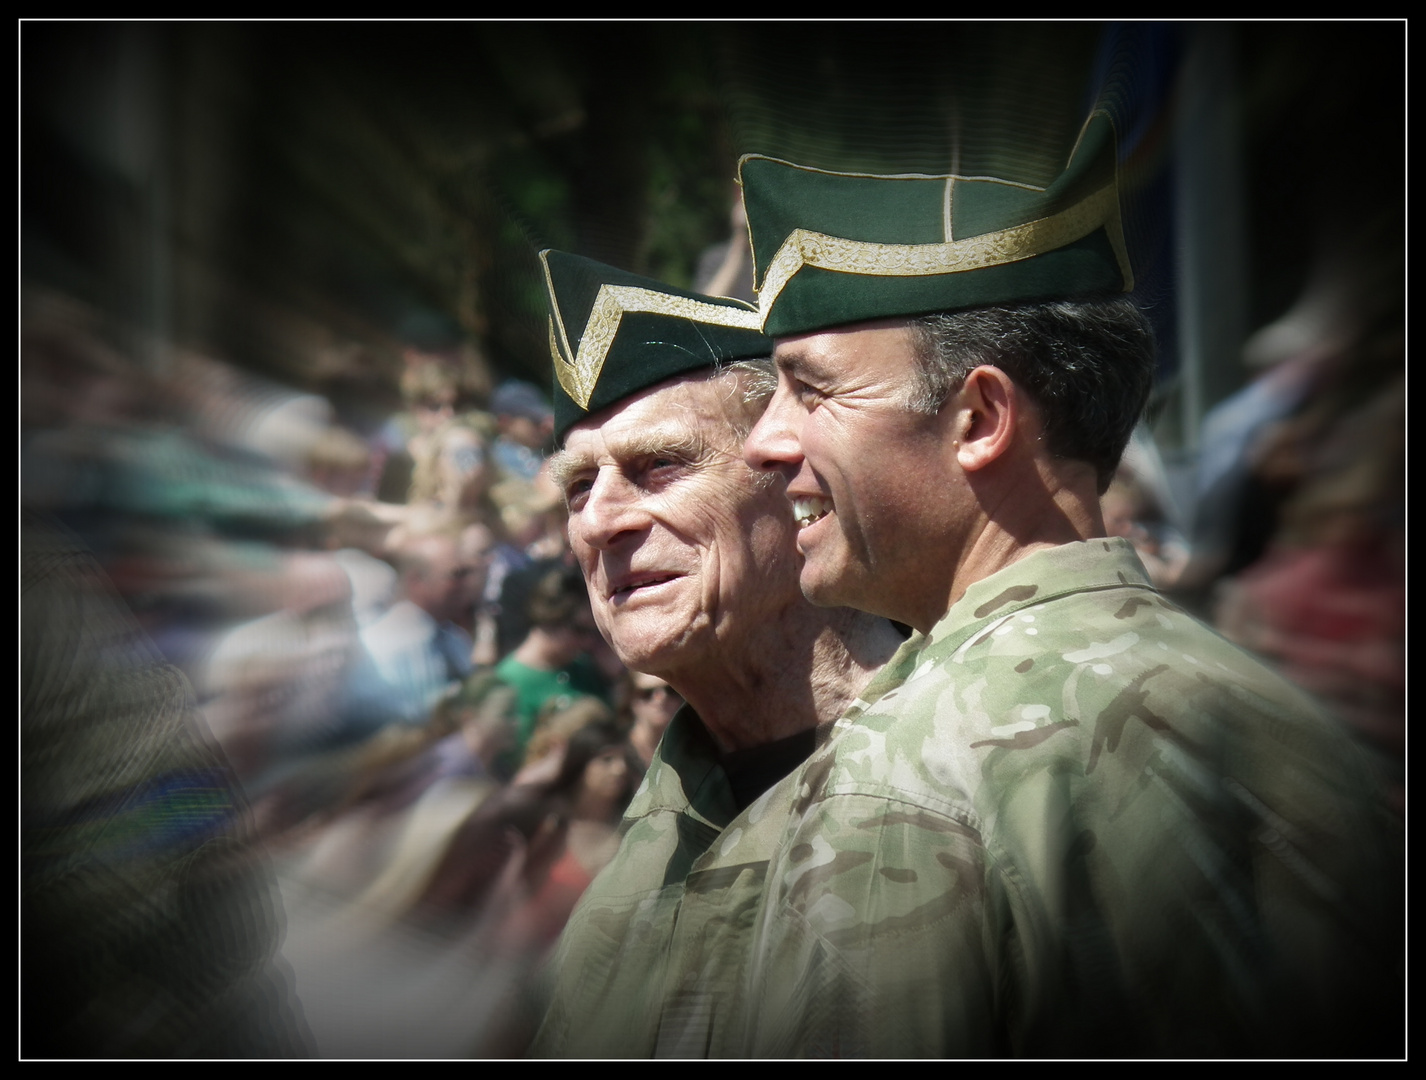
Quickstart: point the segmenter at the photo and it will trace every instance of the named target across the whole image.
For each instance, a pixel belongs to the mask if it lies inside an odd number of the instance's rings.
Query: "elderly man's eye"
[[[657,490],[675,482],[685,473],[688,462],[681,457],[671,454],[651,454],[640,460],[636,466],[632,467],[629,474],[631,481],[644,490]]]
[[[689,462],[685,456],[675,452],[664,452],[645,455],[638,463],[638,469],[648,475],[668,476],[672,471],[677,471],[686,468]]]
[[[566,503],[571,510],[578,508],[578,504],[582,503],[594,484],[591,478],[584,477],[572,481],[567,485],[564,492]]]

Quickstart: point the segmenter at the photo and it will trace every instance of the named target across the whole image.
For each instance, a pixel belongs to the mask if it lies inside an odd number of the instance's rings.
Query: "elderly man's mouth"
[[[792,498],[792,506],[795,523],[799,529],[805,528],[818,521],[829,513],[833,508],[831,499],[820,496],[800,496]]]
[[[636,577],[626,581],[617,586],[610,594],[610,599],[628,596],[640,590],[660,585],[676,579],[681,575],[670,573]]]

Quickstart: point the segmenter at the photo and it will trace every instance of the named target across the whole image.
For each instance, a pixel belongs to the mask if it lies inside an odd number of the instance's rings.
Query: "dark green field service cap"
[[[821,171],[758,155],[743,157],[738,165],[754,258],[754,276],[766,335],[775,338],[872,320],[992,305],[1104,295],[1132,289],[1133,280],[1120,219],[1113,127],[1104,113],[1089,118],[1062,174],[1045,189],[988,177],[908,175],[882,176]]]
[[[541,254],[550,309],[549,334],[555,375],[554,402],[556,440],[561,441],[570,427],[588,416],[671,377],[726,362],[770,356],[773,343],[759,332],[760,313],[745,301],[688,292],[575,255],[548,249]]]

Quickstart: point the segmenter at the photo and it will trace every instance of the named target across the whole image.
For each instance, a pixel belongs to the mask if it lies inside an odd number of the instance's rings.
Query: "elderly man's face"
[[[793,523],[788,502],[744,463],[731,417],[736,411],[737,380],[730,376],[712,380],[688,380],[661,384],[573,427],[550,469],[569,503],[569,539],[588,582],[596,622],[622,662],[633,669],[663,675],[720,662],[758,625],[777,618],[788,605],[802,602],[797,586]]]
[[[931,418],[911,412],[905,404],[915,383],[916,363],[910,332],[901,324],[888,322],[780,339],[775,350],[779,388],[745,445],[749,465],[781,475],[798,524],[797,547],[804,557],[800,586],[809,600],[823,606],[846,605],[918,625],[927,595],[941,588],[941,576],[953,571],[958,553],[946,539],[955,535],[958,508],[964,505],[964,479],[956,470],[944,419],[949,410]]]

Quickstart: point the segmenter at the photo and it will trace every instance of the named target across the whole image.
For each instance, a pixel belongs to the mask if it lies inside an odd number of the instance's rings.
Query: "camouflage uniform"
[[[1094,540],[1035,553],[971,587],[929,635],[913,635],[800,768],[738,815],[708,736],[687,710],[676,718],[625,820],[621,852],[587,892],[560,945],[554,998],[533,1052],[583,1056],[1229,1055],[1263,1053],[1398,1053],[1402,1033],[1399,956],[1381,945],[1399,925],[1383,898],[1394,894],[1383,876],[1393,865],[1351,749],[1303,695],[1156,594],[1126,541]]]

